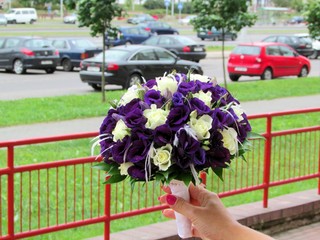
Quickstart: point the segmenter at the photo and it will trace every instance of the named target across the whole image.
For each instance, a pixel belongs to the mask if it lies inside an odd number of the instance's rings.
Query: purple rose
[[[212,124],[212,128],[213,130],[218,129],[222,129],[226,126],[230,126],[236,121],[232,115],[227,112],[225,112],[218,108],[217,108],[215,109],[214,109],[212,114],[211,116],[213,120]]]
[[[216,85],[216,86],[211,89],[213,89],[212,94],[212,98],[213,102],[220,102],[220,106],[225,106],[232,102],[235,102],[239,104],[239,102],[230,94],[228,90],[218,85]]]
[[[213,82],[206,83],[208,82],[202,82],[198,80],[195,81],[196,85],[196,89],[199,89],[199,91],[202,90],[204,92],[210,91],[211,89],[211,92],[213,87],[214,87],[212,83]]]
[[[189,100],[191,111],[196,110],[199,116],[200,115],[206,114],[210,113],[211,109],[201,100],[197,98],[193,98]]]
[[[181,82],[178,87],[177,92],[179,92],[185,96],[187,96],[189,92],[193,93],[197,92],[196,90],[196,86],[194,81],[189,81],[191,82]]]
[[[155,79],[150,79],[152,80],[149,80],[143,85],[149,88],[150,89],[154,87],[155,86],[157,86],[157,83]]]
[[[151,104],[155,104],[158,108],[161,108],[164,103],[165,100],[163,96],[162,96],[160,91],[157,91],[153,89],[151,89],[145,93],[144,99],[146,103],[150,106]]]
[[[131,142],[131,143],[127,150],[127,157],[128,161],[133,162],[131,163],[136,163],[141,161],[145,161],[146,158],[150,148],[151,142],[144,139],[136,139],[132,141]]]
[[[145,177],[145,170],[142,168],[140,168],[136,166],[132,166],[128,168],[128,173],[132,178],[140,180],[146,180]]]
[[[111,149],[112,156],[114,160],[115,161],[119,164],[120,164],[129,160],[128,157],[125,159],[124,159],[126,152],[129,147],[131,143],[130,138],[127,136],[123,138],[121,142],[120,140],[115,143]]]
[[[147,121],[147,119],[143,116],[143,112],[140,108],[136,108],[126,114],[125,119],[126,124],[129,128],[133,128],[135,127],[142,128],[145,124]]]
[[[176,92],[173,94],[172,101],[173,106],[180,106],[184,105],[184,101],[185,97],[179,92]]]
[[[172,142],[172,131],[169,127],[168,125],[162,125],[155,128],[154,133],[154,142],[157,147],[165,146],[167,144]]]
[[[197,165],[201,165],[205,163],[205,153],[203,149],[201,147],[199,141],[187,133],[186,129],[180,129],[176,134],[174,142],[173,153],[173,161],[180,167],[184,169],[188,168],[191,164]]]
[[[100,135],[103,134],[107,133],[111,133],[115,127],[117,122],[117,121],[113,116],[113,114],[117,114],[118,112],[118,111],[114,109],[110,109],[108,112],[107,116],[104,119],[100,127],[100,132],[99,130]]]
[[[168,124],[172,130],[176,131],[180,128],[186,123],[188,119],[190,114],[190,110],[188,106],[186,105],[181,105],[183,106],[178,106],[174,107],[171,109],[167,118],[166,124]]]

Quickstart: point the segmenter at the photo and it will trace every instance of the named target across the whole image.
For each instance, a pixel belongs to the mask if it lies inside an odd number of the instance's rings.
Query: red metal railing
[[[38,163],[30,164],[34,157],[33,152],[45,152],[47,148],[58,153],[60,147],[55,148],[47,144],[63,142],[63,147],[66,141],[76,141],[89,140],[98,134],[96,132],[4,142],[0,142],[0,159],[7,159],[6,163],[0,160],[0,239],[18,239],[91,224],[104,223],[104,238],[109,240],[110,230],[110,221],[160,210],[166,207],[159,205],[157,198],[162,194],[159,186],[153,182],[146,184],[137,184],[132,192],[129,182],[122,182],[111,186],[101,184],[102,176],[100,172],[91,168],[96,159],[92,157],[87,157],[47,160],[42,154]],[[318,192],[320,195],[320,125],[279,131],[272,131],[273,118],[291,115],[308,114],[319,114],[320,108],[300,110],[248,116],[252,120],[265,120],[266,131],[263,135],[265,140],[252,140],[253,150],[246,154],[247,161],[235,161],[232,165],[233,171],[223,171],[224,182],[219,181],[212,173],[206,176],[202,174],[208,189],[217,192],[221,198],[256,190],[263,190],[263,206],[268,207],[268,195],[270,187],[311,179],[318,178]],[[40,150],[31,149],[31,153],[20,154],[19,151],[26,151],[33,146],[48,147]],[[21,156],[30,156],[25,165]]]

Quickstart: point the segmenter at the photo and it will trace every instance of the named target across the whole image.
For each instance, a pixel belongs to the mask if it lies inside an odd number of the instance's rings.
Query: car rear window
[[[79,48],[83,48],[92,47],[92,48],[96,47],[96,45],[90,41],[89,41],[85,39],[76,39],[78,40],[73,40],[71,41],[73,45]]]
[[[25,40],[24,46],[29,47],[36,48],[40,47],[39,48],[51,46],[51,44],[49,40],[45,39],[31,39],[26,41]]]
[[[122,50],[110,49],[105,52],[105,59],[106,61],[110,60],[108,61],[120,60],[124,58],[129,52],[124,50]],[[101,59],[102,61],[103,55],[102,53],[101,53],[96,56],[97,59]]]
[[[259,55],[261,50],[261,48],[257,46],[237,46],[232,52],[233,54],[237,54],[254,55]]]

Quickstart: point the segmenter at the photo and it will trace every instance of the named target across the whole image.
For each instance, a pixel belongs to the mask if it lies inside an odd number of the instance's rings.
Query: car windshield
[[[120,60],[124,58],[129,52],[125,50],[112,49],[105,51],[105,60],[107,61],[111,61]],[[98,60],[102,60],[103,58],[103,53],[99,53],[95,58]]]
[[[237,46],[232,52],[233,54],[237,54],[254,55],[258,55],[260,54],[261,48],[256,46]]]
[[[71,42],[75,47],[80,48],[85,48],[90,47],[95,48],[96,46],[95,44],[90,41],[89,41],[85,39],[78,39],[76,40],[72,40]]]
[[[38,48],[47,47],[51,46],[51,44],[49,40],[45,39],[32,39],[25,41],[24,46],[29,47]]]

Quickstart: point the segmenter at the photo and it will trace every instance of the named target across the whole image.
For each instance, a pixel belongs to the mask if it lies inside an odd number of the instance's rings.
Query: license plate
[[[100,70],[100,68],[99,67],[95,67],[89,66],[87,69],[87,71],[94,72],[99,72]]]
[[[204,32],[200,32],[200,35],[205,35],[207,33]]]
[[[45,61],[41,61],[41,64],[44,65],[52,64],[53,62],[51,60],[47,60]]]
[[[193,49],[195,50],[193,51],[203,51],[203,48],[199,47],[197,47]]]
[[[243,72],[247,71],[247,68],[243,67],[237,67],[236,66],[235,71],[243,71]]]

